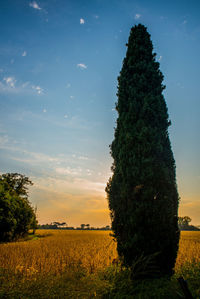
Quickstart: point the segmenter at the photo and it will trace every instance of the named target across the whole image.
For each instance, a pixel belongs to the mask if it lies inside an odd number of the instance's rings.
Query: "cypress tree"
[[[177,254],[179,238],[178,221],[177,213],[179,200],[176,183],[175,163],[168,134],[168,128],[170,124],[166,103],[162,92],[165,87],[162,83],[163,76],[156,61],[150,36],[145,26],[140,24],[132,27],[127,47],[127,51],[118,80],[118,100],[116,104],[116,109],[118,113],[117,124],[113,141],[110,147],[112,156],[114,161],[111,169],[113,174],[108,183],[106,188],[112,223],[112,229],[117,242],[118,253],[124,264],[133,268],[136,261],[142,257],[146,258],[151,257],[151,261],[159,272],[159,276],[172,275]],[[150,273],[150,264],[146,271]]]

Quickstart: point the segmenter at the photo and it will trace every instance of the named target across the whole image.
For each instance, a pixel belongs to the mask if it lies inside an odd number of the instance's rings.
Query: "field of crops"
[[[50,273],[59,274],[73,268],[82,268],[89,273],[92,273],[101,268],[105,268],[111,264],[113,259],[117,258],[116,248],[116,244],[110,236],[108,231],[89,231],[47,230],[39,230],[37,234],[39,238],[31,241],[13,243],[0,245],[0,267],[9,269],[15,272],[20,272],[27,276],[36,273]]]
[[[40,294],[39,298],[47,298],[47,293],[43,294],[36,284],[39,280],[41,284],[45,279],[50,279],[44,283],[51,284],[55,288],[55,279],[58,284],[58,278],[61,277],[64,282],[64,275],[69,284],[73,273],[81,277],[87,277],[87,282],[92,279],[93,280],[89,286],[84,283],[81,285],[86,289],[81,293],[77,290],[73,296],[73,288],[71,292],[73,298],[89,298],[92,294],[96,297],[95,287],[98,289],[100,283],[103,288],[108,287],[108,281],[106,282],[101,278],[101,283],[93,279],[97,273],[102,273],[112,265],[117,258],[116,245],[108,231],[79,231],[57,230],[38,230],[36,237],[29,241],[17,242],[14,243],[0,244],[0,256],[1,282],[3,291],[2,296],[6,294],[8,298],[18,298],[29,298],[30,294],[23,297],[22,290],[18,290],[18,293],[13,293],[21,283],[21,289],[35,282],[35,286],[31,285],[30,288],[37,287]],[[184,275],[188,279],[190,272],[199,267],[200,261],[200,232],[182,232],[181,237],[179,251],[175,270],[178,275]],[[89,297],[83,292],[87,292],[87,287],[91,291]],[[6,280],[6,275],[10,275],[9,284]],[[70,294],[65,292],[62,296],[66,297]],[[9,286],[6,291],[6,284]],[[72,279],[76,280],[75,275]],[[195,275],[199,275],[200,273],[195,273]],[[63,284],[60,288],[64,288]],[[45,286],[48,288],[51,286]]]

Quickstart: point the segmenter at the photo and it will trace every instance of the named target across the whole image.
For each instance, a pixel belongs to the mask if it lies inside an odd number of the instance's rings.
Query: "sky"
[[[70,226],[78,226],[82,223],[88,223],[92,226],[102,226],[111,224],[105,190],[105,186],[111,174],[110,168],[112,163],[109,147],[113,139],[117,115],[115,108],[118,76],[126,53],[126,47],[131,27],[139,23],[144,24],[150,33],[157,59],[164,77],[166,88],[164,94],[172,124],[169,133],[176,164],[177,182],[180,199],[179,216],[191,216],[193,225],[200,225],[200,140],[199,136],[200,122],[199,114],[200,108],[199,88],[200,68],[200,2],[192,0],[153,1],[143,0],[138,1],[130,0],[35,0],[0,0],[0,169],[0,173],[16,172],[24,174],[30,178],[34,184],[29,190],[31,204],[36,207],[38,219],[41,224],[64,220]]]

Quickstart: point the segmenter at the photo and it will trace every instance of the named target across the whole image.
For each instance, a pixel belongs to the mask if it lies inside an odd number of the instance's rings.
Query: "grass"
[[[176,278],[182,275],[187,281],[194,298],[200,298],[200,232],[182,232],[179,251],[175,269],[175,274],[171,280],[167,279],[144,280],[133,282],[130,278],[130,271],[127,269],[122,269],[120,265],[114,262],[117,258],[116,245],[107,231],[57,231],[38,230],[36,236],[29,237],[27,241],[16,242],[4,244],[0,244],[0,298],[105,298],[139,298],[143,299],[148,298],[184,298]]]

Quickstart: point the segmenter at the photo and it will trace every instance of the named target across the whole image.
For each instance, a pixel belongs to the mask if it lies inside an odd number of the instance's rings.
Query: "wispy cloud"
[[[32,89],[34,90],[39,94],[43,94],[44,92],[44,88],[43,90],[40,86],[36,86],[32,85]]]
[[[27,143],[23,140],[16,140],[10,137],[6,134],[0,134],[0,149],[5,150],[10,154],[10,158],[13,160],[30,164],[32,166],[37,164],[41,166],[41,168],[46,168],[46,167],[54,173],[59,173],[57,174],[63,175],[70,174],[77,175],[82,173],[82,166],[84,167],[89,159],[89,158],[83,155],[74,155],[73,160],[70,155],[65,155],[61,154],[53,155],[44,154],[44,153],[30,151],[26,149]],[[42,112],[46,112],[45,108]],[[89,170],[85,170],[84,174]],[[61,166],[58,165],[63,165]]]
[[[15,88],[16,79],[13,77],[5,77],[4,76],[3,81],[5,81],[8,87]]]
[[[136,16],[134,17],[136,21],[137,20],[141,18],[141,14],[138,13],[134,15]]]
[[[61,175],[70,175],[74,176],[78,175],[82,173],[82,168],[78,167],[79,168],[65,167],[67,168],[59,167],[55,169],[56,173],[60,174]]]
[[[23,57],[27,56],[27,52],[25,50],[22,54],[22,58]]]
[[[84,156],[79,156],[79,158],[78,156],[79,160],[88,160],[88,157]]]
[[[87,166],[92,161],[88,161],[86,155],[78,153],[74,154],[72,160],[72,153],[66,154],[62,154],[50,155],[38,152],[33,152],[26,149],[29,145],[23,140],[14,140],[5,134],[0,135],[0,148],[6,152],[7,157],[17,162],[18,168],[22,167],[30,170],[26,173],[35,184],[30,189],[30,199],[33,204],[37,204],[39,217],[39,222],[50,222],[57,217],[61,218],[66,216],[70,219],[71,225],[78,225],[85,222],[90,217],[90,224],[97,225],[109,224],[109,212],[107,206],[107,201],[105,197],[105,181],[97,175],[94,175],[94,171]],[[95,214],[95,217],[91,216]]]
[[[31,3],[30,1],[29,6],[35,9],[39,10],[43,9],[36,3],[38,2],[34,1],[32,2]]]
[[[84,63],[80,63],[76,65],[78,66],[77,67],[81,69],[87,69],[87,67]]]
[[[80,24],[84,24],[85,22],[85,21],[82,17],[80,20]]]
[[[40,95],[44,93],[44,89],[37,85],[37,86],[30,83],[29,81],[25,82],[20,82],[13,76],[7,76],[9,77],[4,77],[2,81],[0,81],[0,93],[10,94],[18,94],[29,93],[33,93],[33,91]]]
[[[158,59],[158,61],[161,61],[163,57],[162,56],[161,54]]]

